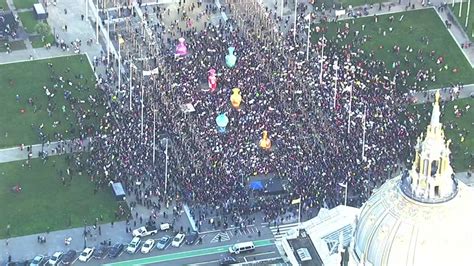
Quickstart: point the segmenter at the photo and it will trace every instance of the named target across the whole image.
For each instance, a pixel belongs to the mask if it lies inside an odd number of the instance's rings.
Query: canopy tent
[[[126,195],[122,185],[120,182],[116,182],[118,183],[113,183],[112,186],[113,191],[116,198],[116,200],[120,201],[125,200]]]
[[[252,181],[249,186],[252,190],[262,190],[264,189],[264,185],[263,185],[262,181]]]

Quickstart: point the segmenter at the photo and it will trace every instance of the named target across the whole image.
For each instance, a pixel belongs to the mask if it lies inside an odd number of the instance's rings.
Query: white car
[[[49,262],[48,260],[49,265],[55,265],[59,264],[60,261],[63,255],[63,253],[61,252],[55,252],[49,260]]]
[[[185,235],[183,233],[179,233],[173,238],[172,245],[174,247],[179,247],[182,243],[184,241]]]
[[[155,240],[153,239],[150,239],[146,240],[141,249],[141,252],[144,254],[149,253],[152,248],[153,250],[153,248],[155,244]]]
[[[85,248],[81,254],[80,255],[78,259],[80,260],[78,261],[86,262],[91,258],[94,251],[94,248]]]
[[[139,237],[134,237],[127,247],[126,251],[129,253],[136,253],[140,245],[141,241]]]

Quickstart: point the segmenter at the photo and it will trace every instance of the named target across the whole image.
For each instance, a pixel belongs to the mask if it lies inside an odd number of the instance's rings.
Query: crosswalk
[[[271,226],[269,227],[273,234],[276,241],[281,240],[287,233],[293,229],[295,229],[298,227],[298,223],[291,223],[289,224],[284,224],[276,226]]]
[[[230,236],[229,236],[228,232],[220,232],[214,236],[211,240],[210,243],[221,242],[230,240]],[[220,235],[220,239],[219,241],[219,237]]]

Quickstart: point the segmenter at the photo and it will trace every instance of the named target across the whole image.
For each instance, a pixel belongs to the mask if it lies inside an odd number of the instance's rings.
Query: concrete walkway
[[[38,144],[32,145],[32,154],[31,158],[38,158],[41,151],[46,152],[48,156],[60,155],[61,154],[76,152],[80,152],[86,150],[89,146],[91,139],[86,139],[82,141],[76,140],[69,140],[58,142],[52,142],[48,144]],[[28,152],[25,145],[23,150],[19,147],[14,147],[10,148],[0,149],[0,163],[12,162],[15,161],[26,160],[28,157]]]

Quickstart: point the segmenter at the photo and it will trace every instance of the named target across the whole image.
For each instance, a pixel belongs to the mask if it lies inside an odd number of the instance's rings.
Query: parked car
[[[85,248],[81,254],[80,255],[78,259],[80,260],[78,261],[86,262],[91,258],[94,251],[94,248]]]
[[[116,243],[110,250],[108,256],[110,258],[117,258],[123,251],[125,247],[125,245],[120,243]]]
[[[178,233],[173,239],[172,244],[173,247],[178,247],[183,243],[185,236],[186,235],[182,233]]]
[[[170,223],[161,223],[160,226],[160,230],[162,231],[166,231],[170,229],[172,227]]]
[[[157,243],[156,244],[156,248],[160,250],[163,250],[167,248],[170,244],[172,240],[172,238],[168,235],[164,235],[166,236],[161,237]]]
[[[92,257],[95,259],[102,259],[106,257],[110,249],[108,246],[102,245],[100,247],[94,250]]]
[[[126,249],[128,253],[136,253],[140,245],[141,241],[139,237],[134,237],[127,247],[127,249]]]
[[[44,265],[45,261],[44,256],[40,255],[37,256],[36,255],[32,261],[31,260],[30,266],[37,266]]]
[[[152,225],[146,225],[134,230],[133,229],[132,235],[135,237],[142,237],[151,235],[155,235],[158,231],[158,229],[156,226]]]
[[[59,264],[60,261],[63,256],[63,253],[61,252],[55,252],[49,260],[49,262],[48,260],[49,265],[55,265]]]
[[[199,233],[196,231],[192,231],[190,234],[186,235],[185,240],[185,244],[188,245],[193,245],[195,243],[199,236]]]
[[[144,254],[149,253],[152,249],[154,247],[155,241],[154,239],[150,239],[146,240],[141,249],[141,252]]]
[[[77,253],[75,250],[70,250],[62,257],[61,262],[64,265],[69,265],[73,263],[76,257]]]

